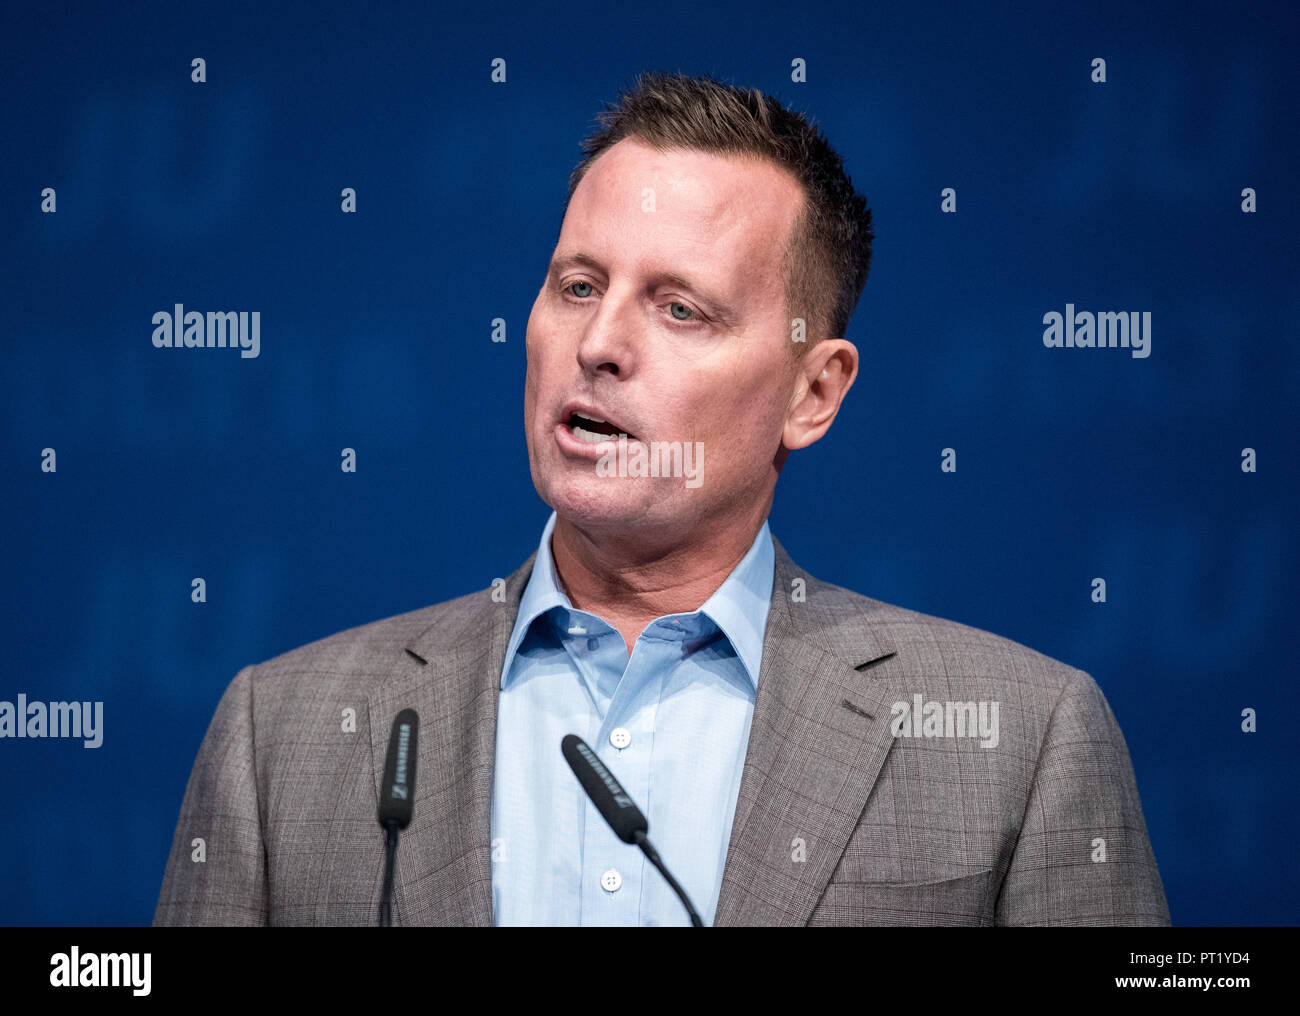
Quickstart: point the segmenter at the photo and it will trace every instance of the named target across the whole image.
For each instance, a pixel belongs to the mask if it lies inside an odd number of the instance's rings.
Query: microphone
[[[379,913],[379,926],[391,927],[391,900],[399,830],[405,829],[412,818],[415,787],[416,763],[418,755],[418,716],[415,710],[408,708],[399,712],[393,722],[387,751],[378,807],[378,820],[385,833],[386,857]]]
[[[703,923],[684,890],[672,876],[648,839],[648,822],[643,814],[615,777],[590,747],[578,735],[568,734],[561,740],[562,753],[587,795],[618,837],[626,843],[638,845],[650,861],[661,873],[687,910],[693,927],[704,927]]]

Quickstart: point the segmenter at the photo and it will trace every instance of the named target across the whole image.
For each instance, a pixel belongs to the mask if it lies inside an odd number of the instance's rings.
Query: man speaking
[[[533,557],[493,588],[335,635],[239,672],[221,700],[188,783],[155,917],[155,924],[374,924],[384,889],[384,834],[375,820],[390,728],[398,711],[413,709],[420,719],[412,816],[398,846],[390,915],[395,925],[686,925],[689,916],[663,875],[612,831],[585,794],[559,747],[566,734],[581,736],[645,814],[654,846],[707,925],[1168,925],[1169,915],[1126,745],[1105,699],[1090,675],[995,635],[882,603],[814,579],[789,558],[766,524],[785,457],[826,435],[858,372],[858,350],[843,338],[870,267],[872,215],[819,130],[762,93],[682,75],[647,74],[605,112],[572,178],[559,237],[528,321],[524,418],[532,480],[552,512]]]

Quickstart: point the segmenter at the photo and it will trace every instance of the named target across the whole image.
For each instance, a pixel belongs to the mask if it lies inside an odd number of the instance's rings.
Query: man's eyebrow
[[[685,276],[669,271],[662,271],[655,274],[655,281],[670,284],[689,292],[703,303],[707,312],[722,325],[734,328],[739,316],[733,307],[712,294],[709,290],[693,282]],[[605,270],[598,258],[584,251],[576,251],[558,255],[551,260],[548,270],[548,279],[553,280],[568,267],[585,267],[601,273]]]
[[[552,259],[548,267],[548,279],[553,279],[562,271],[567,268],[579,266],[586,267],[596,270],[603,270],[599,260],[592,255],[582,251],[558,255]]]

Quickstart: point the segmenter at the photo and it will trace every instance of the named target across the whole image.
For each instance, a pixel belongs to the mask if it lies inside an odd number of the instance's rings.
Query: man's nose
[[[577,360],[586,374],[594,375],[603,371],[615,376],[626,377],[635,367],[636,353],[644,324],[636,295],[630,289],[612,285],[599,300],[586,320],[577,348]]]

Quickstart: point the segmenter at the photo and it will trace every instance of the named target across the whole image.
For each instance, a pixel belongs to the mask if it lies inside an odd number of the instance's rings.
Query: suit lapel
[[[416,795],[412,821],[400,838],[394,894],[394,923],[404,925],[438,924],[492,926],[490,827],[496,726],[500,673],[520,599],[535,558],[534,554],[506,580],[503,600],[494,601],[488,589],[439,610],[438,621],[403,648],[390,676],[370,697],[370,730],[377,803],[392,719],[401,708],[415,707],[420,717]]]
[[[806,925],[852,834],[893,741],[889,731],[892,696],[887,683],[861,673],[861,668],[894,655],[893,648],[874,639],[864,625],[831,618],[824,608],[830,592],[798,569],[776,540],[774,582],[752,724],[715,918],[714,925]],[[836,638],[853,640],[845,646],[826,644],[821,629],[835,621]],[[791,602],[795,579],[803,579],[807,599]]]

